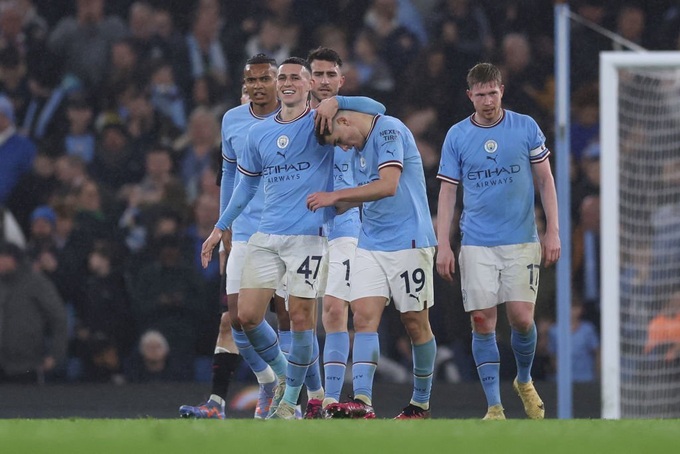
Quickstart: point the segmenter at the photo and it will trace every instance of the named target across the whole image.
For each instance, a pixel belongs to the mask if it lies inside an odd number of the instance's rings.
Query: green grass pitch
[[[531,454],[642,453],[663,453],[680,452],[680,420],[553,420],[535,421],[523,420],[489,421],[454,419],[436,419],[421,421],[362,420],[326,421],[269,421],[241,420],[211,421],[155,419],[65,419],[13,420],[0,420],[0,451],[7,454],[22,453],[156,453],[160,454],[181,453],[275,454],[284,453],[354,453],[358,454],[413,453]]]

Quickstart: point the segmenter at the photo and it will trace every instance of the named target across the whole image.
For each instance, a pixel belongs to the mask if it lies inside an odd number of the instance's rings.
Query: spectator
[[[76,0],[76,15],[62,18],[51,32],[48,39],[48,48],[61,63],[62,74],[73,74],[77,77],[94,93],[98,92],[104,82],[106,74],[109,68],[108,63],[112,44],[127,34],[125,25],[118,16],[105,16],[105,0]]]
[[[125,376],[130,383],[145,383],[162,382],[185,381],[191,379],[193,370],[173,355],[169,344],[163,334],[155,330],[149,330],[140,337],[138,350],[127,361],[125,367]]]
[[[36,154],[36,149],[34,144],[28,139],[18,134],[15,127],[14,109],[10,100],[5,95],[0,95],[0,164],[0,205],[6,204],[8,197],[22,177],[30,171]]]
[[[0,316],[0,383],[42,383],[46,376],[65,358],[67,343],[67,327],[65,305],[52,283],[40,273],[32,271],[23,259],[23,254],[19,247],[10,243],[1,243],[0,248]]]
[[[177,235],[168,235],[158,239],[153,250],[155,254],[154,260],[144,265],[136,277],[132,288],[133,314],[140,330],[157,329],[167,338],[172,350],[186,359],[187,363],[191,362],[195,355],[195,348],[200,332],[204,327],[198,323],[203,320],[204,309],[206,304],[198,277],[192,267],[187,264],[189,260],[182,247],[183,239]]]
[[[39,152],[34,159],[31,172],[25,174],[17,184],[9,197],[7,206],[15,216],[20,225],[23,232],[28,235],[30,228],[30,216],[33,210],[39,205],[50,204],[59,186],[59,183],[55,175],[55,160],[44,153]]]
[[[660,311],[650,320],[647,330],[647,339],[645,343],[644,351],[645,355],[654,356],[659,360],[668,363],[678,362],[680,358],[680,291],[675,291]]]
[[[96,137],[92,128],[94,115],[93,104],[91,100],[84,92],[74,92],[68,97],[66,114],[68,121],[68,129],[65,133],[62,144],[65,154],[79,156],[87,165],[93,161],[95,152]]]
[[[223,47],[218,38],[221,26],[219,13],[198,7],[190,32],[186,37],[192,81],[207,74],[211,74],[223,89],[229,89],[231,85],[229,74],[229,63]]]
[[[145,154],[145,175],[139,183],[131,184],[123,187],[119,194],[124,204],[124,210],[119,220],[118,225],[124,232],[128,249],[133,252],[137,252],[145,246],[147,238],[147,229],[151,218],[160,206],[178,205],[183,208],[186,204],[181,183],[175,176],[173,172],[173,165],[172,148],[159,143],[155,145]],[[171,194],[181,195],[173,199]]]
[[[204,172],[212,168],[220,139],[220,127],[218,121],[209,110],[199,107],[190,116],[188,131],[188,144],[182,149],[181,168],[181,175],[186,191],[189,202],[193,202],[198,197],[201,179]]]
[[[142,178],[143,170],[142,158],[134,150],[130,142],[130,137],[124,123],[112,121],[104,125],[99,135],[94,157],[89,167],[92,177],[108,191],[114,195],[124,184],[137,182]]]
[[[576,383],[583,383],[596,381],[599,375],[598,370],[600,351],[600,342],[595,325],[591,322],[583,319],[584,309],[583,303],[580,301],[579,296],[575,294],[572,300],[571,310],[570,327],[572,350],[571,363],[572,377],[572,381]],[[557,348],[557,326],[553,325],[549,331],[549,350],[553,359],[553,365],[557,364],[556,360]]]

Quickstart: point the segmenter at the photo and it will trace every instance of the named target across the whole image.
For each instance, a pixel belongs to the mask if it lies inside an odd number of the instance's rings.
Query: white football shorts
[[[370,251],[357,247],[356,255],[351,273],[351,282],[350,295],[351,301],[366,297],[382,296],[386,298],[386,306],[389,302],[391,297],[394,302],[395,308],[401,312],[419,311],[431,307],[434,303],[433,277],[434,255],[435,247],[428,247],[388,252],[378,251]]]
[[[541,259],[541,248],[539,243],[524,243],[520,244],[489,247],[462,245],[460,251],[459,260],[463,301],[466,312],[490,308],[509,301],[528,302],[535,304],[539,285],[539,271]]]
[[[275,289],[279,287],[281,281],[285,278],[288,295],[304,298],[316,298],[319,293],[324,290],[320,288],[323,284],[322,276],[327,272],[327,239],[321,236],[303,235],[278,235],[255,232],[248,241],[240,288],[266,288]]]
[[[357,242],[357,238],[351,237],[339,237],[328,242],[328,253],[329,257],[328,264],[328,274],[325,294],[332,296],[345,301],[350,301],[350,279],[352,267],[356,252]]]

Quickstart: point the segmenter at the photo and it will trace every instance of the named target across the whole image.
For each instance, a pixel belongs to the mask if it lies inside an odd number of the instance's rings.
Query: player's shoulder
[[[536,121],[529,115],[510,110],[505,109],[505,118],[508,122],[517,124],[530,125],[537,125]]]
[[[230,109],[225,112],[222,118],[222,122],[223,124],[234,119],[238,119],[245,118],[251,115],[251,108],[249,103],[245,104],[239,105]]]
[[[455,123],[449,128],[448,132],[449,134],[454,133],[460,133],[465,132],[474,128],[474,125],[472,121],[472,114],[467,116],[461,120]]]

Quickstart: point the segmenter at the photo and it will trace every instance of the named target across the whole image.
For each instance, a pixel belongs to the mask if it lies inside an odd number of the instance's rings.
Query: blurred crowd
[[[219,210],[220,124],[222,113],[240,102],[242,70],[246,58],[262,52],[281,61],[289,56],[303,56],[319,45],[333,48],[342,56],[345,81],[341,94],[370,96],[386,105],[389,113],[402,119],[415,135],[423,158],[431,212],[436,215],[439,150],[448,127],[473,112],[465,93],[467,70],[478,61],[492,61],[502,68],[505,86],[504,107],[534,116],[552,144],[554,97],[553,4],[542,0],[147,0],[56,0],[50,1],[2,0],[0,12],[0,239],[20,246],[0,248],[0,288],[0,305],[6,304],[13,292],[53,286],[54,291],[42,291],[35,310],[0,311],[0,381],[133,382],[155,380],[210,380],[209,360],[217,333],[221,297],[218,259],[206,269],[200,267],[199,247],[216,222]],[[598,327],[599,162],[598,51],[619,49],[617,44],[581,24],[572,23],[572,214],[574,225],[574,287],[579,295],[579,316]],[[580,0],[569,2],[573,12],[648,49],[680,49],[680,7],[674,1],[634,1]],[[470,330],[457,289],[438,279],[432,321],[440,347],[437,373],[445,380],[476,379],[469,347]],[[382,329],[384,353],[393,366],[382,378],[409,380],[410,344],[397,321],[387,316]],[[554,271],[545,270],[537,310],[547,340],[555,306]],[[550,378],[554,373],[554,351],[546,341],[540,349],[534,378]],[[28,368],[6,353],[8,347],[31,349],[36,361]],[[28,317],[33,328],[24,331],[13,317]]]

